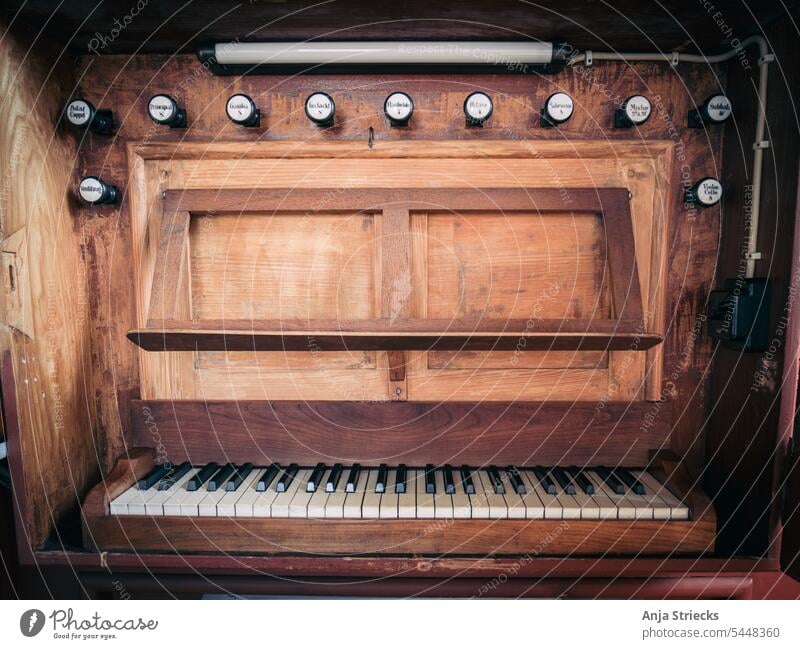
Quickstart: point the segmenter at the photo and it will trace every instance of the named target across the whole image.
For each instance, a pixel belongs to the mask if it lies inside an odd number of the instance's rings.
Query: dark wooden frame
[[[329,189],[169,190],[163,193],[163,217],[146,328],[129,331],[128,338],[147,351],[307,351],[312,346],[319,351],[362,350],[512,350],[522,345],[531,350],[645,350],[662,342],[662,336],[645,330],[628,190],[615,188],[571,189],[567,198],[560,190],[548,188],[481,188],[467,193],[457,189],[353,189],[336,193]],[[615,315],[614,319],[462,320],[423,320],[400,317],[353,321],[311,320],[229,320],[191,321],[188,306],[179,299],[188,281],[188,253],[189,221],[192,213],[217,214],[251,212],[312,214],[324,205],[325,212],[381,213],[388,230],[409,240],[410,212],[415,209],[453,210],[459,212],[499,210],[506,214],[567,212],[597,213],[606,225],[608,277]],[[382,254],[384,289],[391,286],[391,279],[410,265],[409,245],[383,244]],[[397,237],[383,237],[394,242]]]

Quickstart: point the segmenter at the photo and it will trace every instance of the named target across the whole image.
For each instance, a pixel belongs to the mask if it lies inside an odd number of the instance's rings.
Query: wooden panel
[[[7,396],[15,395],[17,404],[5,404],[6,412],[19,414],[14,433],[17,438],[8,440],[18,461],[12,468],[15,500],[21,505],[20,551],[23,557],[45,540],[54,525],[73,509],[77,498],[98,476],[97,460],[105,444],[97,429],[91,370],[93,347],[103,343],[90,337],[95,328],[89,324],[94,305],[92,270],[100,254],[84,229],[84,220],[74,201],[76,144],[57,124],[65,98],[74,90],[71,66],[58,60],[58,52],[44,42],[31,51],[31,35],[0,25],[0,154],[3,170],[0,180],[0,241],[24,228],[26,242],[16,252],[24,257],[27,280],[1,291],[0,302],[17,305],[25,320],[21,329],[0,326],[0,350],[5,365],[4,380],[16,381],[16,386],[4,386]]]
[[[154,428],[166,454],[174,463],[188,458],[197,464],[222,458],[235,462],[293,461],[311,463],[324,459],[360,462],[453,463],[465,462],[474,465],[536,462],[565,464],[604,463],[647,464],[650,449],[661,448],[667,441],[670,429],[658,420],[643,430],[642,423],[652,411],[651,403],[609,404],[600,409],[593,403],[432,403],[410,402],[389,403],[277,402],[136,401],[133,407],[133,443],[138,446],[152,446]]]
[[[527,369],[589,369],[608,368],[608,354],[601,351],[585,351],[581,352],[571,351],[562,352],[554,351],[536,352],[515,350],[507,352],[485,352],[464,350],[466,351],[427,351],[427,368],[432,369],[506,369],[510,368]]]
[[[428,318],[547,318],[611,318],[605,273],[606,247],[603,220],[596,215],[542,214],[537,213],[506,215],[500,211],[479,214],[451,215],[429,212],[427,217],[428,257],[427,284]]]
[[[230,80],[211,77],[191,57],[85,57],[80,59],[81,91],[97,106],[109,104],[127,109],[114,141],[89,138],[93,145],[83,149],[82,164],[124,185],[131,167],[167,164],[163,180],[171,187],[268,186],[281,187],[322,183],[329,187],[427,184],[517,186],[633,186],[633,214],[638,242],[653,215],[663,219],[662,246],[669,251],[671,270],[657,287],[664,297],[663,319],[666,336],[664,369],[649,376],[669,378],[648,416],[673,425],[677,447],[701,455],[702,444],[696,442],[706,409],[706,367],[710,355],[707,337],[695,333],[696,320],[715,270],[719,209],[704,210],[702,220],[689,221],[680,211],[680,178],[684,166],[699,175],[714,175],[721,131],[698,132],[686,129],[682,119],[695,102],[724,86],[725,69],[686,65],[678,76],[669,65],[642,63],[634,66],[612,63],[571,68],[556,77],[464,75],[445,80],[412,74],[403,79],[418,109],[410,129],[390,129],[380,114],[388,77],[252,77],[236,80],[236,89],[258,98],[265,117],[261,134],[231,125],[220,107]],[[141,213],[130,181],[122,204],[98,211],[104,218],[90,218],[85,231],[98,260],[89,267],[97,287],[92,327],[100,339],[93,356],[98,423],[107,432],[109,455],[126,443],[121,431],[131,394],[146,393],[146,376],[140,386],[138,357],[160,357],[139,353],[124,337],[137,316],[133,286],[141,276],[135,260],[143,232],[132,229],[133,217]],[[170,87],[190,109],[190,127],[180,133],[152,126],[144,107],[149,92]],[[631,138],[631,131],[610,128],[616,103],[607,99],[643,92],[658,98],[652,118]],[[333,130],[311,133],[301,108],[305,95],[321,83],[336,94],[341,121]],[[496,113],[484,129],[464,129],[462,110],[465,86],[492,87]],[[575,116],[560,129],[539,129],[535,117],[545,98],[557,88],[579,99]],[[309,157],[338,157],[342,164],[307,165]],[[457,158],[459,174],[438,174],[434,166],[444,160],[451,169]],[[367,147],[367,126],[375,127],[374,148]],[[650,274],[639,258],[643,286]],[[670,157],[674,146],[681,156]],[[129,80],[148,80],[147,86]]]
[[[193,319],[199,320],[232,319],[367,319],[375,315],[374,258],[374,219],[373,215],[351,216],[334,216],[314,213],[313,218],[300,216],[249,214],[192,218],[191,238]]]

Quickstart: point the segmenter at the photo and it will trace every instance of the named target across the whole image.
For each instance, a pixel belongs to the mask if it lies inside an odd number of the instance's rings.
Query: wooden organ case
[[[753,444],[714,411],[726,404],[715,346],[706,334],[705,300],[730,256],[737,225],[722,225],[720,207],[688,212],[682,198],[687,180],[715,174],[737,183],[734,141],[727,131],[685,129],[686,113],[730,76],[730,94],[744,107],[753,105],[739,70],[646,64],[567,68],[555,76],[403,75],[402,89],[414,97],[416,111],[409,129],[392,129],[380,113],[383,97],[400,83],[392,76],[214,77],[192,56],[139,55],[127,69],[118,55],[79,60],[80,90],[90,101],[127,113],[113,138],[59,136],[85,173],[100,171],[123,190],[119,205],[90,207],[61,202],[76,223],[63,244],[74,248],[70,261],[45,261],[31,279],[32,295],[42,298],[29,332],[14,331],[3,361],[4,406],[17,500],[18,539],[29,563],[76,566],[84,582],[101,589],[109,571],[150,590],[152,573],[175,593],[222,587],[240,592],[394,594],[469,594],[501,573],[510,577],[495,594],[725,597],[763,595],[780,571],[781,493],[790,428],[774,404],[762,412],[769,424]],[[253,497],[215,500],[215,515],[193,508],[140,505],[132,489],[159,465],[188,463],[194,471],[210,463],[254,466],[243,478]],[[579,490],[548,502],[534,468],[618,467],[648,481],[643,495],[628,490],[624,507],[601,479],[591,490],[609,509]],[[360,466],[363,491],[354,510],[343,495],[338,511],[303,489],[317,464]],[[47,295],[58,288],[40,280],[72,272],[82,287],[61,290],[55,311],[68,313],[77,355],[48,361]],[[506,498],[477,503],[436,476],[427,492],[428,467],[471,467],[477,484],[501,472]],[[773,228],[775,291],[789,274],[795,202],[783,192],[780,219],[767,209],[765,228]],[[272,465],[296,466],[296,497],[283,508],[258,509],[257,480]],[[190,115],[185,131],[154,127],[144,110],[148,96],[172,88]],[[614,98],[643,91],[654,99],[652,119],[635,130],[612,130]],[[537,109],[555,88],[576,97],[576,115],[557,129],[539,128]],[[234,90],[258,98],[262,127],[244,130],[225,119],[223,102]],[[303,99],[319,87],[337,98],[337,122],[328,130],[311,127],[303,112]],[[472,88],[491,88],[496,110],[482,129],[465,129],[461,103]],[[408,467],[409,510],[390,488],[370,499],[382,464]],[[46,378],[49,361],[72,387],[53,396],[68,402],[59,413],[29,386]],[[32,215],[27,236],[57,237]],[[725,473],[758,484],[754,494],[727,482]],[[782,146],[794,146],[794,173],[781,168],[791,185],[797,178],[796,132]],[[732,458],[750,452],[758,475]],[[49,90],[53,103],[67,97],[57,85]],[[65,179],[76,173],[50,160]]]

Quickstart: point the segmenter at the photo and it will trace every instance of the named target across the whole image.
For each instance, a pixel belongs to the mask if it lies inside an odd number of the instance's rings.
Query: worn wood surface
[[[16,390],[17,462],[12,469],[16,499],[28,505],[21,511],[24,528],[20,537],[20,552],[26,551],[23,541],[36,546],[42,543],[54,525],[77,506],[77,496],[98,478],[97,453],[103,447],[105,435],[97,427],[92,378],[92,328],[88,316],[93,301],[100,297],[89,290],[92,263],[90,239],[82,227],[75,197],[76,143],[58,124],[64,97],[69,95],[72,70],[65,65],[51,67],[55,53],[47,46],[30,52],[28,34],[5,32],[5,25],[0,24],[0,158],[3,170],[0,180],[0,241],[25,229],[25,241],[16,251],[15,271],[24,269],[24,275],[3,283],[0,304],[0,331],[0,352],[11,351],[2,361],[12,363]],[[16,308],[17,315],[7,320],[5,304]],[[17,316],[24,318],[21,327],[14,327]]]
[[[403,88],[413,96],[417,109],[411,129],[389,129],[381,115],[382,103],[394,78],[381,76],[276,78],[254,77],[237,80],[213,79],[193,57],[138,56],[132,59],[111,57],[80,59],[81,92],[97,106],[117,106],[118,137],[111,139],[89,136],[83,148],[83,165],[124,187],[130,159],[134,183],[203,188],[225,177],[227,187],[253,187],[254,178],[273,187],[310,186],[321,179],[335,187],[343,172],[360,174],[366,186],[385,186],[388,178],[401,178],[405,187],[411,168],[430,185],[433,169],[423,158],[458,160],[458,172],[469,182],[478,177],[494,186],[577,186],[589,176],[598,187],[633,186],[632,212],[638,237],[649,232],[651,217],[664,228],[662,264],[666,264],[667,276],[658,286],[663,295],[664,385],[648,380],[650,398],[664,398],[641,416],[638,423],[647,433],[653,425],[669,431],[672,445],[698,463],[704,444],[698,434],[706,404],[704,374],[710,349],[697,324],[714,271],[718,229],[718,209],[705,210],[700,218],[689,219],[680,210],[681,169],[688,169],[691,176],[714,175],[720,147],[720,131],[700,132],[684,128],[686,111],[724,83],[724,71],[691,66],[674,71],[667,65],[600,64],[591,69],[578,67],[551,78],[482,75],[438,78],[408,76]],[[91,312],[97,343],[93,354],[99,418],[110,442],[105,462],[121,454],[131,395],[139,394],[141,382],[136,348],[126,340],[126,332],[137,323],[138,277],[131,274],[148,237],[141,227],[154,206],[140,204],[129,191],[119,207],[106,207],[91,211],[86,230],[98,260],[91,268],[98,301]],[[168,88],[189,108],[190,128],[181,132],[155,127],[146,116],[145,103],[153,91]],[[654,117],[635,133],[611,129],[616,98],[643,91],[654,99]],[[324,132],[309,127],[302,110],[303,99],[313,87],[335,93],[338,125]],[[536,117],[545,98],[557,88],[569,92],[578,101],[575,116],[560,129],[539,129]],[[262,129],[237,129],[224,115],[224,99],[235,89],[253,96],[264,114]],[[484,129],[463,129],[463,95],[476,85],[489,91],[495,99],[495,113]],[[332,142],[343,142],[338,165],[308,166],[307,160]],[[654,273],[638,257],[643,295],[659,295],[648,287]],[[435,150],[419,148],[418,140],[447,140]],[[293,157],[291,141],[305,140],[309,148]],[[367,147],[367,127],[375,128],[374,148]],[[613,376],[608,385],[616,394]],[[395,161],[399,149],[404,159]]]
[[[651,406],[645,403],[610,403],[600,407],[591,403],[482,403],[432,402],[374,403],[226,401],[211,402],[137,401],[133,402],[133,446],[160,446],[173,463],[189,459],[197,464],[225,458],[234,462],[304,462],[312,464],[327,459],[366,464],[375,462],[436,463],[467,463],[471,465],[544,463],[548,464],[621,463],[631,466],[647,464],[650,451],[667,445],[669,428],[660,420],[640,431],[641,423]]]

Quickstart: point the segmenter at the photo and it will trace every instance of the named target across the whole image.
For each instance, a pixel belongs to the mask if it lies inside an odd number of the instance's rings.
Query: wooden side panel
[[[21,512],[27,540],[36,547],[68,510],[73,509],[87,485],[98,479],[97,455],[102,453],[102,440],[96,437],[94,403],[91,385],[90,297],[86,291],[91,268],[91,247],[73,198],[76,146],[72,138],[56,127],[56,116],[61,114],[63,98],[69,95],[71,71],[60,63],[53,67],[54,53],[46,47],[29,50],[29,41],[0,25],[0,157],[3,167],[0,190],[0,240],[25,228],[27,244],[17,252],[26,257],[27,276],[4,288],[0,301],[12,300],[24,305],[29,318],[24,327],[28,334],[4,327],[0,339],[0,351],[10,350],[16,386],[19,439],[13,440],[20,461],[12,470],[18,500],[28,506]]]

